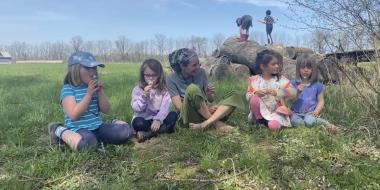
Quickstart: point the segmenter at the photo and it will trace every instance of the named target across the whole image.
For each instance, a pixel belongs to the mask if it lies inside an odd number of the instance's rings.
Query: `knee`
[[[172,111],[170,112],[169,113],[167,117],[168,120],[172,122],[176,122],[178,118],[178,114],[176,112]]]
[[[195,94],[202,91],[200,89],[197,85],[193,84],[190,84],[186,89],[186,93],[189,95]]]
[[[292,115],[290,121],[291,119],[291,124],[295,126],[305,126],[305,123],[303,119],[295,115]]]
[[[79,151],[87,150],[92,151],[96,151],[98,147],[98,141],[96,137],[94,136],[82,136],[81,139],[78,144],[76,150]]]
[[[143,127],[144,129],[144,125],[145,119],[141,117],[137,117],[133,119],[132,125],[134,130],[138,131],[142,130]]]
[[[316,118],[311,116],[306,116],[308,117],[305,117],[304,123],[305,121],[305,126],[310,127],[314,126],[316,123]]]
[[[123,144],[129,140],[132,136],[132,128],[126,123],[124,124],[117,124],[117,131],[115,131],[114,142],[113,144]]]
[[[252,109],[259,108],[260,104],[260,100],[258,96],[251,96],[250,100],[249,101],[251,110]]]
[[[268,125],[269,129],[271,129],[273,131],[277,131],[281,129],[281,124],[277,121],[273,120],[269,120],[271,121],[268,121]]]

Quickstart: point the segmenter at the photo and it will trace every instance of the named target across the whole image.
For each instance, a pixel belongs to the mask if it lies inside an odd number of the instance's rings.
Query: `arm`
[[[171,97],[172,102],[175,107],[177,110],[181,110],[182,104],[182,103],[181,99],[179,95]]]
[[[166,92],[163,97],[161,105],[159,109],[159,111],[153,118],[153,120],[158,121],[162,124],[164,120],[167,116],[170,110],[171,101],[170,96],[168,92]]]
[[[313,115],[318,116],[321,112],[324,106],[324,101],[323,90],[317,97],[318,102],[316,107],[314,111],[313,110]]]
[[[101,112],[106,114],[110,112],[110,104],[107,96],[106,96],[104,91],[102,87],[101,87],[98,92],[99,107]]]
[[[132,97],[131,102],[132,110],[135,112],[140,112],[145,110],[147,106],[147,103],[149,99],[149,97],[144,94],[142,89],[138,86],[137,86],[133,89],[132,93]]]
[[[83,113],[87,111],[88,107],[89,104],[93,95],[98,89],[100,87],[97,87],[95,83],[91,81],[88,86],[88,87],[87,91],[85,95],[79,103],[76,103],[75,97],[71,94],[63,97],[61,103],[62,106],[64,111],[72,121],[74,121],[78,120]]]

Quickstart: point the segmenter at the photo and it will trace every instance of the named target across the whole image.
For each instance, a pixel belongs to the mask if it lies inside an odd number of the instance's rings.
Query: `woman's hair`
[[[149,67],[152,70],[157,74],[157,89],[160,91],[162,91],[166,89],[165,76],[162,65],[161,64],[158,60],[154,59],[146,59],[143,63],[140,68],[140,73],[139,84],[142,88],[148,85],[149,84],[145,81],[144,74],[145,69]]]
[[[266,13],[266,15],[271,15],[271,10],[267,10]]]
[[[169,62],[172,69],[177,73],[181,73],[181,66],[186,66],[189,64],[189,60],[193,57],[197,57],[197,53],[193,50],[186,48],[182,48],[177,50],[176,50],[169,54]]]
[[[68,65],[68,70],[63,82],[64,84],[68,84],[74,86],[79,86],[82,82],[80,76],[80,71],[81,65],[79,64],[74,64],[69,66]]]
[[[300,80],[302,77],[300,72],[300,68],[301,69],[306,67],[312,70],[312,73],[309,79],[310,83],[312,83],[318,81],[318,79],[319,71],[317,66],[317,62],[315,58],[312,54],[308,53],[304,53],[297,57],[296,62],[296,78]]]
[[[277,73],[276,75],[279,80],[283,66],[283,58],[281,54],[273,50],[267,49],[264,50],[258,53],[255,61],[255,74],[262,74],[262,69],[261,71],[260,65],[264,65],[267,66],[275,57],[278,61],[279,69],[278,75]]]

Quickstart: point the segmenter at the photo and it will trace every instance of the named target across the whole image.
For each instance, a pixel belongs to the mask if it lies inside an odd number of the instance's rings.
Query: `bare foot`
[[[219,121],[217,121],[216,123],[215,121],[215,125],[214,123],[216,129],[219,130],[223,131],[227,131],[233,129],[234,129],[234,127],[227,124],[223,122]]]
[[[189,123],[189,127],[192,129],[200,129],[208,127],[206,126],[208,125],[204,122],[197,124],[193,123]]]
[[[339,128],[336,126],[332,124],[331,124],[327,127],[327,131],[332,134],[337,134],[339,132]]]

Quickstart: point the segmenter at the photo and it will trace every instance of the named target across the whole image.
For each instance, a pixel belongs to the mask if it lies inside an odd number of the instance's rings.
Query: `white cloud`
[[[264,6],[270,6],[283,8],[287,7],[286,3],[284,3],[284,0],[217,0],[215,1],[230,3],[234,2],[239,3],[243,3],[250,4],[263,7]]]

